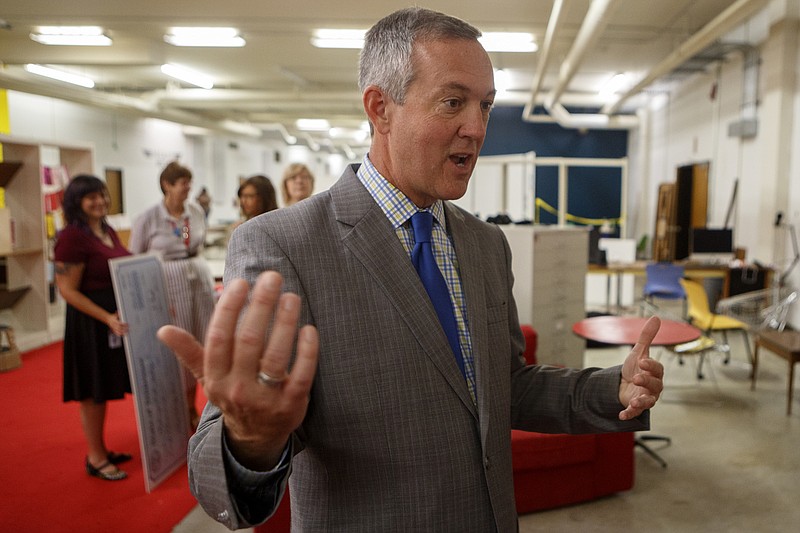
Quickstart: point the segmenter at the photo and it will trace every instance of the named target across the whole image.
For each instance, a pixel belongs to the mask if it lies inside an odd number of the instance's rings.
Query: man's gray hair
[[[417,7],[412,7],[397,11],[381,19],[367,32],[359,63],[359,87],[362,92],[370,85],[379,86],[395,102],[400,105],[404,104],[406,91],[413,80],[414,72],[411,57],[414,43],[419,40],[442,39],[459,39],[476,40],[482,35],[478,29],[462,20],[439,12]]]

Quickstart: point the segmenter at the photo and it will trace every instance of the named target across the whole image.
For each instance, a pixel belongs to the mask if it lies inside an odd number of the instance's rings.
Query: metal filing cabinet
[[[513,256],[512,266],[515,277],[514,295],[519,313],[520,323],[530,324],[536,329],[538,336],[537,358],[540,363],[579,368],[583,367],[584,341],[572,333],[572,325],[585,317],[585,283],[588,259],[588,231],[581,227],[535,226],[502,226],[510,245]]]

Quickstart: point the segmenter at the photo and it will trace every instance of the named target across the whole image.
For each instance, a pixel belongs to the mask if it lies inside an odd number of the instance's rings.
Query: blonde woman
[[[289,206],[294,204],[311,196],[314,185],[314,176],[306,165],[299,163],[293,163],[288,166],[284,172],[282,182],[282,191],[284,206]]]

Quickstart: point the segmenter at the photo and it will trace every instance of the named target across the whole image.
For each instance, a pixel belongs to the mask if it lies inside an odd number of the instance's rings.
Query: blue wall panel
[[[568,129],[554,123],[530,123],[522,120],[522,107],[496,107],[492,111],[487,130],[487,135],[481,155],[502,155],[523,153],[534,151],[538,157],[609,158],[627,157],[628,130],[584,130]],[[568,199],[567,212],[578,217],[593,219],[617,218],[620,212],[621,174],[619,169],[599,167],[573,167],[568,170]],[[537,197],[553,207],[558,206],[558,169],[554,167],[537,167],[536,188]],[[557,216],[540,209],[540,222],[546,224],[557,224]]]
[[[497,106],[492,111],[487,130],[487,134],[481,155],[500,155],[526,153],[534,150],[539,157],[571,157],[618,158],[627,156],[628,130],[585,130],[567,129],[555,123],[530,123],[522,120],[522,107]]]

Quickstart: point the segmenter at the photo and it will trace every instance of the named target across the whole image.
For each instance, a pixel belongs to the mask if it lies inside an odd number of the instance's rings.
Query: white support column
[[[566,225],[568,187],[567,186],[567,167],[564,161],[559,163],[558,188],[558,226],[563,227]]]
[[[760,130],[763,134],[760,184],[762,192],[759,205],[739,209],[739,217],[748,219],[744,224],[756,223],[759,235],[772,235],[776,212],[789,213],[789,189],[791,164],[793,155],[792,136],[795,127],[794,110],[794,99],[797,88],[796,79],[796,67],[798,59],[798,36],[800,32],[800,21],[796,18],[783,18],[771,26],[769,36],[762,52],[763,93]],[[752,257],[771,262],[774,258],[773,239],[764,238],[758,240]],[[757,208],[757,213],[752,212],[753,208]]]

